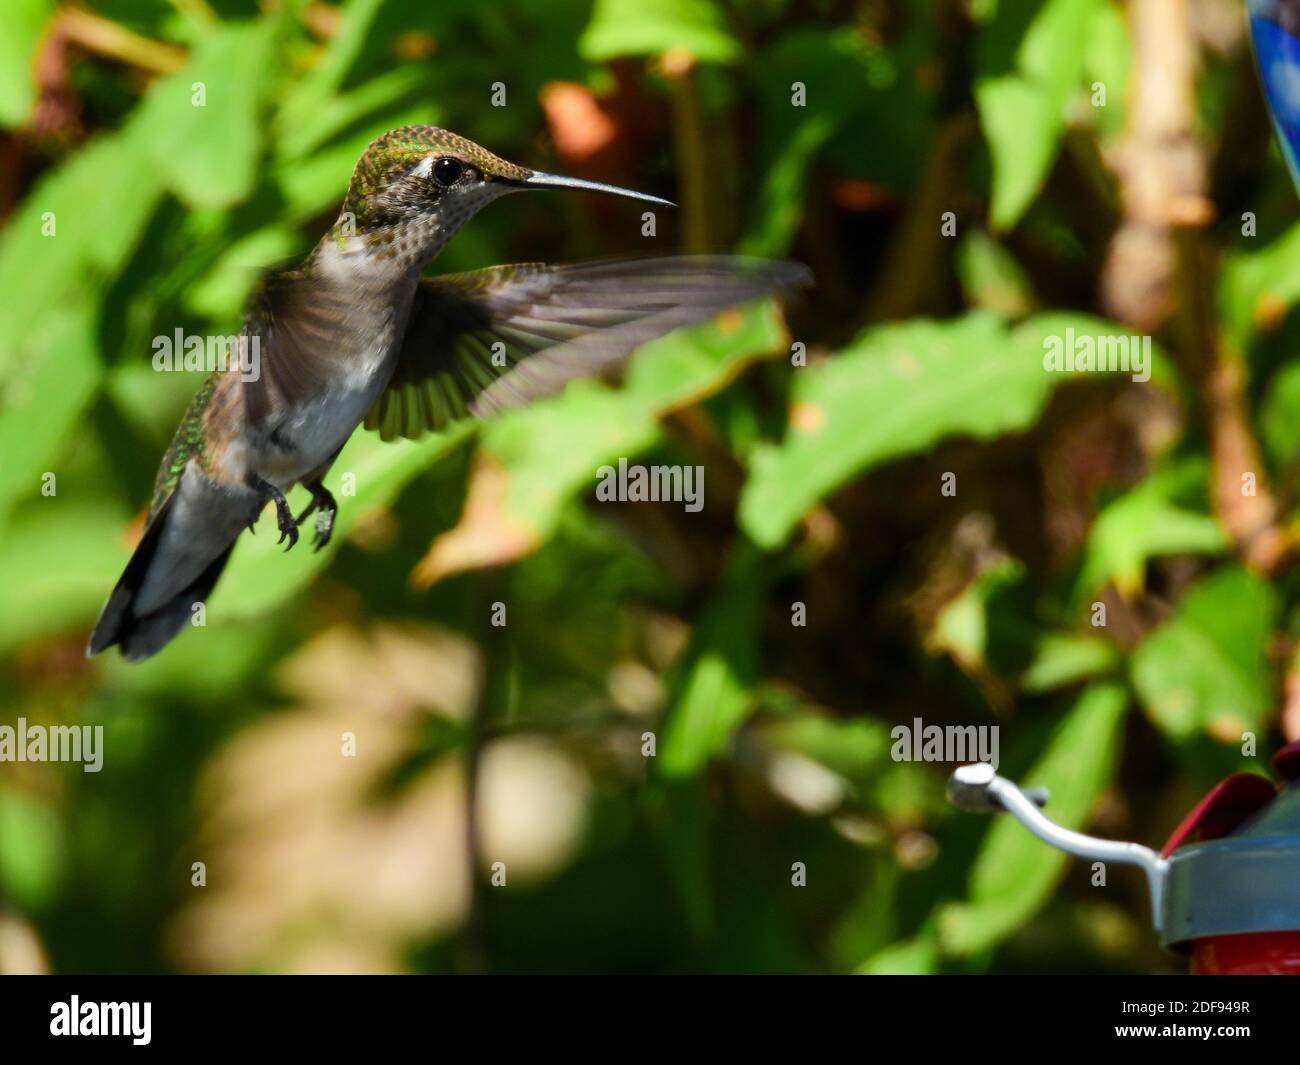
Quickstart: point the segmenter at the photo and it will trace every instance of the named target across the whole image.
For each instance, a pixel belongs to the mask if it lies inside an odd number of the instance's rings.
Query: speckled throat
[[[446,225],[439,214],[418,215],[401,223],[382,226],[360,233],[352,233],[350,216],[345,212],[316,246],[305,266],[309,272],[354,285],[359,293],[381,289],[403,280],[411,280],[433,260],[455,233],[455,229]]]
[[[314,251],[308,265],[313,269],[348,266],[371,276],[378,270],[377,280],[384,280],[391,271],[402,273],[421,270],[429,264],[456,233],[482,207],[512,190],[508,186],[485,185],[471,193],[423,211],[414,212],[399,221],[375,225],[368,229],[356,229],[354,216],[346,208]]]

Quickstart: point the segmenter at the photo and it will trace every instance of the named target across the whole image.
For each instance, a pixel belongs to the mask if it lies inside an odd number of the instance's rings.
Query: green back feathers
[[[152,519],[176,488],[189,460],[196,457],[203,462],[204,440],[203,415],[216,389],[221,373],[217,372],[210,375],[191,401],[176,433],[162,460],[156,477],[154,491],[147,518]]]

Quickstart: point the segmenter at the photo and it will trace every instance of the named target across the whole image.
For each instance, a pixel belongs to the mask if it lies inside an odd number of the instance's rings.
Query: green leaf
[[[34,909],[49,903],[61,877],[64,864],[64,842],[63,823],[54,810],[18,791],[0,788],[0,889],[24,907]]]
[[[1106,505],[1099,514],[1090,533],[1075,598],[1076,604],[1095,594],[1110,580],[1127,598],[1135,595],[1143,589],[1146,563],[1150,558],[1176,554],[1220,554],[1228,548],[1228,539],[1216,519],[1188,507],[1188,497],[1205,498],[1206,463],[1198,461],[1180,463],[1153,476]]]
[[[1242,732],[1261,729],[1272,717],[1275,681],[1266,656],[1277,608],[1275,593],[1263,579],[1236,565],[1225,567],[1198,582],[1183,597],[1174,616],[1148,635],[1132,656],[1132,675],[1135,688],[1149,715],[1171,738],[1182,741],[1207,731],[1229,742],[1239,742]]]
[[[648,4],[641,0],[597,0],[591,19],[579,42],[580,55],[591,61],[599,62],[624,56],[652,55],[674,49],[683,49],[702,62],[727,62],[741,55],[741,47],[727,27],[721,8],[714,0],[659,0]]]
[[[1071,92],[1077,90],[1083,61],[1081,42],[1086,40],[1100,3],[1096,0],[1043,0],[1018,50],[1018,64],[1024,75],[1041,86],[1063,106]]]
[[[35,96],[34,70],[37,47],[53,6],[52,0],[11,0],[7,3],[3,32],[0,32],[0,125],[11,127],[21,125],[29,115]]]
[[[980,33],[975,84],[976,104],[993,160],[993,191],[990,219],[993,228],[1003,231],[1015,224],[1041,188],[1055,158],[1065,127],[1065,113],[1069,98],[1081,80],[1085,51],[1080,45],[1085,39],[1096,0],[1047,0],[1031,15],[1022,4],[1000,3],[996,15]]]
[[[116,364],[106,375],[102,386],[115,411],[145,439],[151,439],[157,444],[157,454],[151,453],[140,458],[149,467],[158,459],[176,430],[178,421],[199,385],[201,378],[198,373],[156,373],[149,359],[132,359]],[[144,500],[132,500],[136,504],[142,504]]]
[[[748,551],[733,565],[725,586],[697,624],[686,652],[682,678],[664,723],[658,761],[659,770],[668,778],[693,775],[703,769],[710,759],[726,750],[734,733],[755,706],[753,689],[758,673],[758,624],[763,587]]]
[[[281,20],[269,17],[242,24],[232,23],[204,38],[183,70],[158,82],[147,95],[135,120],[154,163],[179,198],[194,207],[227,207],[247,200],[254,191],[264,135],[264,110],[282,65],[276,52]]]
[[[162,197],[162,189],[155,167],[141,147],[132,126],[123,132],[94,140],[37,183],[7,223],[0,240],[0,332],[17,341],[0,346],[0,380],[12,381],[15,374],[31,373],[30,360],[45,354],[33,350],[33,337],[45,316],[57,318],[75,305],[97,306],[106,288],[104,278],[115,278],[131,255]]]
[[[1038,643],[1033,660],[1021,676],[1020,683],[1023,691],[1035,694],[1050,691],[1109,672],[1119,664],[1120,656],[1114,645],[1100,636],[1070,633],[1047,633]]]
[[[297,237],[288,226],[273,224],[241,236],[223,250],[206,275],[195,282],[185,293],[185,305],[196,313],[216,321],[234,320],[241,315],[251,291],[265,269],[289,258],[297,247]]]
[[[59,316],[46,316],[31,323],[14,348],[21,356],[16,376],[8,383],[0,410],[0,453],[6,457],[0,465],[0,520],[18,498],[58,489],[59,457],[104,376],[96,329],[96,316],[86,306],[72,306]],[[55,476],[52,483],[45,478],[47,474]]]
[[[693,403],[723,387],[747,362],[784,346],[789,338],[774,307],[769,300],[745,311],[655,340],[634,356],[623,389],[612,390],[590,381],[574,382],[559,396],[492,421],[484,430],[482,449],[505,468],[509,479],[508,508],[513,518],[543,540],[553,533],[565,505],[581,489],[594,483],[600,466],[646,449],[659,438],[658,419],[664,412]]]
[[[397,107],[419,89],[422,83],[421,70],[410,66],[400,66],[372,79],[345,95],[328,95],[306,113],[299,124],[283,123],[283,135],[275,145],[278,158],[296,163],[365,120],[370,115]]]
[[[884,40],[853,25],[794,25],[771,38],[744,65],[759,124],[749,169],[761,178],[759,201],[746,233],[747,247],[757,254],[761,235],[775,237],[803,211],[810,166],[815,158],[825,158],[829,169],[908,199],[924,179],[923,171],[933,149],[939,85],[933,76],[938,20],[927,15],[937,6],[935,0],[917,0],[916,9]],[[806,107],[792,106],[792,85],[804,86]],[[792,203],[777,201],[783,189],[796,198]],[[772,242],[766,254],[782,254]]]
[[[632,456],[652,445],[660,437],[652,412],[637,409],[628,397],[591,381],[576,381],[556,399],[499,419],[485,429],[482,449],[506,470],[508,478],[507,510],[539,542],[549,538],[556,529],[565,505],[583,488],[592,484],[601,466],[620,456]]]
[[[873,955],[861,964],[855,971],[858,975],[930,975],[937,972],[942,960],[937,935],[933,927],[927,927],[915,937],[892,944]]]
[[[84,624],[88,630],[130,555],[117,533],[128,519],[123,510],[104,500],[88,500],[66,495],[40,498],[15,512],[0,532],[5,548],[0,554],[0,587],[3,591],[3,607],[0,611],[0,649],[6,649],[42,636],[56,634],[73,625]]]
[[[976,89],[976,101],[993,160],[993,185],[989,224],[996,230],[1005,230],[1014,226],[1041,188],[1054,160],[1065,125],[1053,100],[1044,97],[1040,89],[1015,76],[982,81]]]
[[[753,222],[738,248],[742,254],[773,257],[787,254],[802,220],[809,169],[812,160],[834,131],[836,121],[830,116],[818,111],[799,124],[768,170],[758,193]]]
[[[969,306],[986,308],[1008,318],[1019,318],[1028,313],[1034,302],[1032,287],[1024,270],[1012,254],[981,230],[973,229],[957,248],[957,271]]]
[[[1261,405],[1259,417],[1261,437],[1273,461],[1280,465],[1292,464],[1300,455],[1300,362],[1292,362],[1280,368],[1269,382]]]
[[[274,628],[284,620],[272,613],[260,619],[242,618],[231,624],[213,623],[192,633],[184,631],[165,651],[143,662],[130,662],[113,652],[97,660],[103,679],[103,685],[118,701],[130,695],[153,700],[172,699],[182,691],[186,700],[218,702],[263,679],[269,662],[281,647]]]
[[[656,840],[663,852],[663,861],[676,892],[692,934],[697,941],[707,941],[716,936],[718,923],[710,865],[710,808],[705,795],[705,782],[690,778],[658,782],[644,792],[648,814],[656,829]]]
[[[962,956],[987,950],[1023,923],[1046,901],[1070,857],[1037,839],[1015,820],[1005,815],[994,818],[970,873],[968,900],[942,907],[937,918],[944,953]],[[1039,759],[1021,783],[1021,787],[1048,787],[1051,796],[1044,813],[1066,828],[1079,829],[1115,770],[1126,701],[1125,690],[1120,685],[1098,682],[1085,689],[1057,729]]]
[[[1026,569],[1017,559],[1005,559],[989,567],[941,609],[927,638],[927,651],[948,653],[964,669],[971,671],[989,667],[999,673],[1012,672],[1016,664],[1027,656],[1037,628],[1030,615],[1025,593]]]
[[[839,720],[810,713],[798,717],[772,721],[762,726],[762,736],[771,747],[799,752],[849,779],[861,780],[874,770],[889,763],[890,737],[889,727],[882,721],[865,718]]]
[[[277,130],[288,154],[294,156],[305,154],[318,139],[318,131],[336,115],[337,97],[349,73],[363,51],[369,34],[384,6],[384,0],[348,0],[340,8],[340,22],[322,58],[297,85],[281,110],[277,122]]]
[[[740,500],[740,525],[757,544],[770,549],[779,546],[813,505],[860,472],[894,458],[924,450],[946,437],[961,434],[984,440],[1028,427],[1037,418],[1054,386],[1069,376],[1045,371],[1043,338],[1073,327],[1077,333],[1109,334],[1114,327],[1083,316],[1037,316],[1011,332],[997,315],[981,311],[948,321],[917,320],[870,329],[830,360],[797,372],[792,392],[791,421],[784,442],[755,449],[751,473]]]
[[[1225,328],[1240,349],[1244,350],[1257,331],[1257,320],[1275,318],[1277,309],[1290,309],[1300,298],[1300,224],[1296,224],[1265,247],[1256,251],[1234,251],[1226,257],[1219,286],[1219,310]]]
[[[1104,136],[1118,135],[1124,129],[1132,61],[1132,47],[1126,15],[1118,4],[1108,0],[1096,5],[1090,17],[1085,54],[1086,79],[1091,83],[1100,83],[1105,89],[1105,107],[1093,107],[1094,122]]]

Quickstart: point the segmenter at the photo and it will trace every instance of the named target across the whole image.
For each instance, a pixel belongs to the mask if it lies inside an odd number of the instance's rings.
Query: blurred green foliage
[[[1285,560],[1255,559],[1222,500],[1244,471],[1269,488],[1274,532],[1289,544],[1300,438],[1300,379],[1289,355],[1300,336],[1300,228],[1238,29],[1202,52],[1196,133],[1212,164],[1204,291],[1179,274],[1176,304],[1209,312],[1216,349],[1240,377],[1246,439],[1259,443],[1257,466],[1227,466],[1201,340],[1178,313],[1156,333],[1153,378],[1043,372],[1045,337],[1139,333],[1105,314],[1106,249],[1123,216],[1116,146],[1129,126],[1134,55],[1125,8],[1113,0],[536,0],[349,1],[101,0],[89,8],[13,0],[0,39],[0,721],[103,725],[105,769],[0,763],[0,915],[34,945],[0,964],[70,971],[201,970],[1131,971],[1180,967],[1156,946],[1139,877],[1118,871],[1107,888],[1011,823],[955,814],[942,798],[946,767],[894,761],[890,728],[913,723],[999,726],[1003,773],[1053,792],[1047,812],[1064,824],[1157,845],[1201,792],[1230,770],[1256,768],[1300,720],[1285,700],[1300,589]],[[157,462],[198,377],[151,372],[153,336],[232,333],[258,271],[305,253],[333,219],[353,164],[372,137],[410,121],[446,125],[523,164],[610,180],[682,200],[648,239],[633,208],[576,197],[516,197],[483,213],[448,247],[436,270],[617,254],[736,249],[808,262],[818,286],[787,313],[768,303],[647,345],[618,386],[584,381],[534,408],[410,444],[357,433],[334,468],[356,478],[328,551],[281,553],[269,531],[242,540],[201,628],[142,666],[80,657],[89,626],[126,560]],[[595,504],[596,470],[621,458],[706,467],[704,512],[667,504]],[[477,855],[464,854],[467,788],[482,831]],[[508,853],[509,885],[492,887],[490,863]],[[341,732],[357,737],[356,768],[338,753]]]

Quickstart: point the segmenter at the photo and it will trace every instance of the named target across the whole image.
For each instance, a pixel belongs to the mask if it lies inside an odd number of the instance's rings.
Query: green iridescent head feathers
[[[476,169],[486,177],[520,181],[528,178],[532,172],[500,158],[467,138],[437,127],[412,125],[391,130],[372,142],[361,157],[353,173],[343,210],[354,218],[357,231],[363,232],[383,223],[383,195],[395,182],[426,158],[432,156],[450,156]]]

